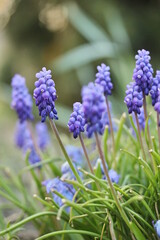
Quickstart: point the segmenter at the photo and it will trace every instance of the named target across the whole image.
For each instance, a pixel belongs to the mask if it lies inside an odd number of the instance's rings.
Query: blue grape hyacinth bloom
[[[85,121],[84,114],[82,107],[82,104],[79,102],[77,102],[73,104],[73,112],[70,116],[69,122],[68,123],[69,131],[73,133],[73,137],[76,138],[78,137],[81,132],[84,132]]]
[[[57,177],[58,178],[56,178],[49,180],[43,182],[42,184],[46,187],[46,191],[48,194],[51,193],[54,200],[58,205],[59,207],[63,206],[63,204],[62,199],[53,192],[55,190],[64,196],[64,198],[68,199],[68,200],[72,201],[73,197],[75,193],[75,190],[72,185],[69,184],[63,181]],[[70,207],[67,207],[66,210],[68,212],[70,211]]]
[[[61,179],[63,180],[67,179],[72,180],[76,180],[76,178],[68,163],[69,162],[66,162],[61,165],[61,170],[62,174]],[[74,167],[77,171],[82,180],[83,176],[82,172],[78,171],[77,169],[79,166],[74,163],[73,162]]]
[[[72,162],[76,164],[78,167],[78,165],[82,165],[82,163],[84,159],[84,155],[82,149],[78,147],[70,145],[67,145],[66,148],[66,150],[69,156],[72,160]]]
[[[36,125],[37,141],[37,143],[39,147],[42,151],[44,151],[49,143],[50,139],[50,137],[48,131],[47,125],[44,123],[38,122]]]
[[[138,113],[136,114],[140,114],[141,110],[140,110],[143,104],[143,97],[141,89],[137,86],[135,82],[132,82],[128,85],[127,86],[126,95],[124,101],[126,104],[128,109],[128,113],[131,114],[133,112]]]
[[[110,67],[105,65],[106,64],[102,63],[101,66],[97,66],[98,73],[97,71],[96,76],[95,82],[96,84],[100,84],[103,88],[104,91],[104,95],[107,96],[112,94],[113,85],[111,81],[110,72]]]
[[[25,83],[25,78],[18,74],[15,74],[13,78],[12,79],[11,85],[12,87],[12,99],[11,106],[17,113],[19,120],[21,123],[27,120],[33,120],[32,109],[32,99],[30,94],[29,93]]]
[[[22,123],[18,122],[16,127],[15,140],[17,147],[19,147],[24,152],[22,153],[26,154],[28,150],[29,152],[30,150],[29,159],[30,164],[34,164],[39,162],[41,161],[39,156],[36,152],[31,135],[29,129],[27,127],[27,123],[25,122]]]
[[[160,220],[158,220],[154,225],[154,227],[158,237],[160,237]]]
[[[156,102],[154,106],[155,111],[160,114],[160,88],[158,91],[158,97]]]
[[[58,119],[57,112],[55,106],[55,102],[57,98],[55,86],[55,84],[52,78],[51,71],[52,70],[46,70],[46,68],[44,66],[40,72],[36,74],[37,81],[35,83],[35,87],[36,87],[34,91],[33,96],[35,100],[36,106],[38,106],[39,112],[40,117],[41,115],[41,121],[44,122],[45,122],[47,115],[50,119],[54,119],[56,120]]]
[[[92,137],[93,133],[97,132],[98,133],[102,135],[104,131],[104,125],[102,121],[102,116],[106,108],[105,98],[104,97],[103,93],[103,89],[100,85],[91,83],[89,83],[88,86],[84,86],[82,89],[82,104],[85,118],[87,126],[86,129],[88,138]]]
[[[158,70],[157,69],[155,78],[153,78],[153,83],[151,88],[150,93],[152,100],[152,105],[153,107],[156,103],[158,99],[158,92],[160,89],[160,71]]]
[[[136,84],[141,88],[142,92],[146,95],[148,95],[152,85],[153,79],[153,69],[151,64],[150,63],[150,59],[151,59],[149,51],[142,49],[143,50],[138,50],[138,54],[135,56],[136,62],[136,66],[133,73],[133,80],[135,80]]]
[[[115,170],[111,169],[107,171],[109,172],[108,173],[110,178],[112,182],[118,184],[120,177],[120,176]],[[101,159],[97,159],[95,166],[95,168],[97,168],[99,163],[100,165],[101,173],[102,175],[102,179],[106,179],[106,174],[105,176],[103,165]],[[108,170],[107,162],[106,165],[106,166]]]

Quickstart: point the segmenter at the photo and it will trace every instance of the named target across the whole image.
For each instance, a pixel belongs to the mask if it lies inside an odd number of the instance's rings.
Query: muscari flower
[[[85,121],[84,114],[82,107],[82,104],[79,102],[77,102],[73,104],[73,112],[70,116],[69,122],[68,123],[69,131],[73,133],[73,137],[76,138],[79,136],[80,132],[84,132]]]
[[[85,121],[86,119],[87,128],[86,126],[87,135],[89,138],[93,135],[92,134],[96,132],[102,135],[104,131],[104,125],[102,121],[101,122],[103,113],[105,111],[106,107],[105,99],[103,93],[103,88],[99,85],[94,85],[93,83],[89,83],[88,86],[83,87],[82,90],[82,104],[84,113]]]
[[[160,88],[158,91],[158,97],[156,102],[154,106],[155,111],[160,114]]]
[[[112,182],[118,184],[120,176],[115,170],[111,169],[108,171],[108,173],[110,178]],[[102,179],[106,179],[106,174],[105,176],[104,170],[101,159],[97,159],[95,167],[96,168],[97,168],[99,163],[100,165],[101,172],[102,176]],[[108,170],[107,162],[106,165],[106,166]]]
[[[70,145],[67,145],[66,148],[66,150],[69,156],[72,160],[72,162],[76,164],[77,166],[82,164],[82,163],[84,159],[84,157],[82,149],[78,147]]]
[[[143,50],[138,50],[138,55],[135,56],[136,62],[136,66],[133,73],[133,80],[135,80],[136,84],[141,88],[142,92],[146,95],[148,95],[152,85],[153,79],[153,69],[151,64],[150,63],[150,59],[151,59],[149,51],[142,49]]]
[[[101,66],[97,66],[98,73],[97,71],[96,76],[95,84],[96,82],[96,84],[100,84],[102,86],[104,91],[104,95],[107,96],[112,94],[111,90],[113,89],[113,85],[111,81],[110,72],[110,67],[105,65],[106,64],[102,63]]]
[[[140,86],[137,86],[135,82],[131,82],[128,86],[127,84],[126,96],[124,100],[124,101],[126,104],[128,108],[128,112],[130,115],[133,111],[134,112],[138,114],[140,114],[141,110],[140,110],[143,104],[143,98],[141,90],[139,87]]]
[[[30,94],[29,93],[25,83],[25,78],[18,74],[15,74],[13,78],[12,79],[11,85],[12,87],[12,99],[11,106],[17,113],[19,120],[21,123],[25,121],[26,120],[31,120],[33,119],[32,110],[32,99]]]
[[[61,167],[62,177],[61,175],[61,180],[69,179],[70,180],[76,180],[76,178],[69,165],[68,162],[66,162],[62,164]],[[80,167],[74,163],[73,162],[74,167],[77,171],[82,180],[83,175],[80,171],[79,172],[77,168]]]
[[[36,106],[38,106],[39,112],[40,117],[41,115],[41,121],[44,122],[45,122],[47,115],[50,119],[54,119],[56,120],[58,119],[57,112],[55,106],[55,101],[57,98],[55,86],[55,84],[52,78],[51,71],[52,70],[46,70],[46,69],[44,66],[40,72],[36,74],[36,78],[38,79],[35,83],[35,87],[36,87],[34,91],[33,96],[35,100]]]
[[[158,220],[154,225],[154,227],[158,237],[160,237],[160,220]]]
[[[48,180],[43,182],[42,184],[46,187],[46,191],[48,194],[51,193],[54,200],[59,207],[63,206],[63,204],[62,199],[53,192],[55,190],[64,196],[64,198],[68,199],[68,200],[72,201],[73,197],[75,193],[75,190],[72,185],[69,184],[65,182],[58,178],[53,178],[55,179]],[[70,211],[70,207],[67,207],[66,210],[68,212]]]
[[[158,99],[158,90],[160,90],[160,71],[158,71],[160,70],[156,71],[156,75],[154,79],[153,77],[153,83],[151,88],[150,93],[152,100],[152,106],[154,106]]]
[[[39,122],[39,123],[36,124],[37,141],[37,143],[40,149],[43,151],[45,150],[50,140],[49,134],[48,131],[47,125],[44,123]]]
[[[29,151],[30,151],[29,156],[29,160],[30,164],[34,164],[40,162],[40,158],[38,154],[36,152],[33,142],[30,132],[27,127],[27,123],[25,122],[21,123],[19,121],[16,127],[16,132],[15,137],[16,145],[20,148],[21,148],[24,154],[28,153],[26,152]]]

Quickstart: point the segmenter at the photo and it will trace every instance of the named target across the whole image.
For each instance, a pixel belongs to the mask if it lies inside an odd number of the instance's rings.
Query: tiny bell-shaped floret
[[[97,71],[96,76],[96,78],[95,83],[98,84],[102,86],[104,91],[104,95],[107,96],[112,94],[113,85],[111,81],[110,72],[110,67],[105,65],[106,64],[102,63],[101,66],[97,66],[98,73]]]
[[[69,122],[68,123],[69,131],[73,133],[73,137],[76,138],[79,136],[80,132],[84,132],[85,121],[84,114],[82,107],[82,104],[79,102],[77,102],[73,104],[73,112],[70,116]]]
[[[55,102],[57,98],[55,86],[55,84],[52,78],[51,71],[52,70],[46,70],[46,69],[44,66],[40,72],[36,74],[37,81],[35,83],[35,87],[36,87],[34,91],[33,96],[35,100],[36,106],[38,106],[39,112],[40,117],[41,115],[41,121],[44,122],[45,122],[47,116],[51,119],[58,119],[57,114],[57,112],[55,106]]]
[[[150,59],[151,59],[149,51],[142,49],[143,50],[138,50],[138,54],[135,56],[136,62],[136,66],[133,73],[133,80],[135,80],[136,84],[141,88],[142,92],[146,95],[148,95],[152,85],[153,79],[153,69],[151,64],[150,63]]]
[[[143,103],[143,98],[142,93],[140,89],[136,84],[135,82],[131,82],[128,86],[127,84],[126,96],[124,100],[124,101],[126,104],[128,109],[128,113],[131,114],[133,112],[138,113],[136,114],[140,114],[141,110],[139,109],[142,107]]]

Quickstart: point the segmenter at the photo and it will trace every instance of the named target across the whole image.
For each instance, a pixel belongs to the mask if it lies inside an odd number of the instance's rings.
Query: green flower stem
[[[143,154],[144,159],[146,162],[146,157],[143,144],[141,134],[139,123],[136,111],[135,114],[136,122],[138,130],[138,135],[141,147]]]
[[[118,199],[114,188],[111,181],[109,176],[107,167],[106,166],[103,154],[100,143],[98,136],[97,132],[96,134],[95,132],[95,136],[98,149],[102,163],[105,174],[107,178],[107,179],[111,192],[116,204],[119,211],[123,219],[129,228],[130,228],[130,224],[128,218],[120,204],[119,200]]]
[[[159,124],[160,122],[159,113],[157,111],[157,124],[158,134],[159,148],[159,152],[160,150],[160,128]]]
[[[143,91],[143,106],[144,110],[145,122],[147,119],[147,110],[146,97]],[[148,135],[149,147],[152,148],[152,143],[150,134],[149,125],[147,125],[147,133]]]
[[[38,213],[28,217],[28,218],[25,219],[19,222],[4,230],[0,231],[0,236],[2,236],[22,226],[28,222],[29,222],[37,218],[47,215],[52,215],[56,216],[57,213],[53,212],[45,211],[47,212],[44,212]]]
[[[106,98],[106,102],[108,115],[110,128],[111,135],[112,139],[113,151],[113,159],[115,159],[115,152],[116,154],[115,149],[115,145],[114,134],[112,122],[111,115],[110,111],[109,104],[107,97]]]
[[[36,151],[36,152],[40,158],[41,159],[43,159],[43,156],[40,150],[40,148],[39,148],[35,139],[35,136],[34,136],[32,127],[30,122],[28,120],[27,122],[27,126],[31,136],[31,138],[33,142],[34,147]]]
[[[94,172],[91,164],[89,158],[86,147],[85,146],[81,133],[80,132],[79,137],[80,141],[84,152],[85,156],[86,157],[89,168],[92,174],[94,175]]]
[[[82,181],[78,173],[74,167],[74,166],[66,151],[66,150],[61,140],[59,133],[53,120],[49,119],[51,127],[56,136],[57,139],[63,153],[68,163],[76,178],[78,182],[82,184]]]
[[[80,132],[79,137],[80,141],[84,152],[85,156],[86,157],[89,168],[92,174],[94,175],[94,172],[91,164],[89,158],[86,147],[85,146],[81,133]],[[99,191],[100,191],[100,185],[99,187],[98,183],[96,183],[96,186]]]
[[[106,126],[104,131],[103,140],[103,146],[105,159],[107,163],[108,167],[109,166],[111,165],[109,161],[108,156],[107,142],[109,130],[109,128],[110,127]]]
[[[40,240],[47,239],[54,236],[58,235],[67,234],[75,234],[86,235],[96,237],[101,237],[99,236],[101,235],[96,233],[83,230],[60,230],[62,231],[58,231],[46,234],[40,237],[36,238],[36,240]],[[108,238],[104,237],[102,238],[105,240],[109,240]]]

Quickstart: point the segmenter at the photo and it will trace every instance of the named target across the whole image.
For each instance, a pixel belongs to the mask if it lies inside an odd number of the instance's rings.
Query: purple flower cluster
[[[84,114],[82,107],[82,104],[79,102],[77,102],[73,104],[73,112],[70,116],[69,122],[68,123],[69,131],[73,133],[73,137],[76,138],[79,136],[80,132],[84,132],[85,121]]]
[[[138,50],[138,55],[135,56],[136,62],[136,66],[133,73],[133,80],[135,80],[136,84],[141,88],[142,92],[144,92],[145,95],[148,95],[152,85],[153,79],[153,69],[150,63],[150,59],[151,59],[149,51],[142,49],[143,50]]]
[[[69,156],[76,165],[81,165],[84,159],[84,157],[82,149],[78,147],[70,145],[68,145],[67,147],[66,145],[66,150]]]
[[[62,174],[61,179],[62,180],[68,179],[71,180],[76,180],[75,176],[70,167],[68,163],[69,162],[66,162],[62,164],[61,169]],[[74,167],[77,171],[82,180],[83,175],[80,171],[79,172],[77,168],[80,167],[74,163],[73,162]]]
[[[138,114],[140,114],[140,108],[142,107],[143,103],[143,96],[140,88],[139,87],[135,82],[131,82],[128,86],[127,84],[126,96],[124,101],[126,104],[128,108],[128,112],[130,115],[133,111],[134,112]]]
[[[115,170],[111,169],[108,171],[108,173],[110,178],[112,182],[116,183],[117,184],[118,184],[120,177],[120,176]],[[95,167],[96,168],[97,168],[99,163],[100,165],[102,177],[102,179],[106,179],[106,177],[104,171],[104,170],[101,159],[97,159]],[[107,169],[108,169],[107,163],[106,165]]]
[[[110,67],[105,65],[106,64],[102,63],[101,66],[97,66],[98,73],[97,71],[96,76],[95,84],[96,82],[96,84],[100,84],[102,86],[104,91],[104,95],[107,96],[112,94],[111,90],[113,89],[113,85],[111,81],[110,72]]]
[[[85,119],[87,124],[87,128],[86,129],[88,137],[90,138],[94,132],[96,132],[100,134],[103,134],[104,130],[104,125],[102,121],[101,122],[103,113],[105,111],[106,107],[105,99],[103,94],[103,90],[101,86],[99,85],[94,85],[93,83],[89,83],[88,86],[83,87],[82,90],[82,103],[84,114]]]
[[[25,83],[25,78],[18,74],[15,74],[13,78],[12,79],[11,85],[12,87],[12,99],[11,106],[17,113],[19,120],[21,123],[29,119],[31,120],[33,119],[32,110],[32,99],[30,94],[29,93]]]
[[[160,88],[158,91],[158,97],[156,102],[154,106],[155,111],[160,114]]]
[[[64,196],[64,198],[68,199],[68,200],[72,201],[73,197],[75,193],[75,190],[72,185],[68,184],[69,183],[64,182],[58,178],[53,178],[55,179],[48,180],[43,182],[42,184],[46,187],[46,191],[48,194],[51,193],[53,198],[55,202],[59,207],[63,206],[62,198],[61,198],[53,192],[54,190],[58,192]],[[67,213],[68,211],[69,213],[70,209],[68,206],[66,209]]]
[[[160,89],[160,71],[156,71],[156,75],[154,79],[153,77],[153,83],[151,88],[150,93],[152,100],[152,105],[153,107],[156,103],[158,99],[158,94],[159,96],[158,92]]]
[[[57,112],[55,106],[55,101],[57,98],[56,92],[55,85],[54,81],[52,79],[51,70],[46,70],[46,69],[44,66],[40,72],[36,74],[36,78],[38,79],[35,83],[35,88],[34,93],[33,95],[36,103],[36,107],[37,105],[39,110],[39,114],[41,117],[41,121],[44,122],[45,122],[47,116],[51,119],[58,119],[57,114]]]
[[[78,167],[83,165],[84,156],[83,155],[82,151],[79,147],[71,146],[73,145],[68,145],[66,148],[66,150],[73,163],[73,164],[76,169],[78,173],[81,178],[83,177],[83,174],[77,169]],[[66,162],[62,164],[61,169],[62,175],[61,179],[75,179],[75,176],[72,171],[68,163],[69,162]]]
[[[42,151],[44,151],[49,143],[50,139],[47,126],[45,123],[43,123],[40,122],[36,124],[37,141],[37,143],[39,147]]]
[[[40,158],[36,152],[34,147],[33,140],[32,140],[30,132],[27,127],[27,123],[26,122],[20,123],[18,122],[17,124],[15,138],[16,145],[21,149],[22,149],[23,153],[26,154],[28,150],[29,152],[30,150],[29,159],[30,164],[34,164],[40,162]]]

